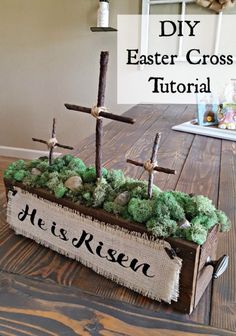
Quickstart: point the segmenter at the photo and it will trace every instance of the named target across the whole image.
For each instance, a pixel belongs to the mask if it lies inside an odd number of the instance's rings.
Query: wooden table
[[[156,174],[155,183],[162,189],[173,189],[206,195],[221,209],[229,215],[233,224],[230,234],[221,234],[218,250],[219,256],[226,252],[230,257],[230,266],[223,276],[209,286],[194,313],[190,317],[172,311],[170,306],[149,300],[94,273],[77,262],[66,258],[25,238],[17,236],[9,228],[6,222],[5,196],[1,193],[0,232],[0,335],[150,335],[236,335],[236,285],[235,248],[236,235],[235,226],[236,174],[236,143],[200,136],[171,131],[171,126],[191,119],[194,115],[196,107],[181,105],[138,105],[125,114],[137,119],[135,126],[111,122],[104,130],[103,158],[105,167],[123,169],[127,175],[142,179],[147,177],[143,169],[126,164],[127,157],[143,161],[150,156],[151,145],[157,131],[163,132],[159,155],[159,164],[177,170],[177,175]],[[93,164],[94,156],[94,135],[82,141],[76,152],[87,164]]]

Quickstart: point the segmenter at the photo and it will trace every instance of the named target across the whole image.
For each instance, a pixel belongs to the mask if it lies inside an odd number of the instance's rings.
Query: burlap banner
[[[151,240],[136,233],[131,233],[120,228],[94,220],[90,217],[86,217],[72,210],[40,198],[18,188],[15,188],[15,192],[9,192],[9,196],[7,216],[8,222],[17,234],[23,235],[64,255],[77,260],[94,271],[116,282],[155,300],[162,300],[168,302],[177,301],[179,292],[179,277],[181,268],[182,260],[176,256],[172,257],[165,251],[171,249],[170,244],[164,241]]]

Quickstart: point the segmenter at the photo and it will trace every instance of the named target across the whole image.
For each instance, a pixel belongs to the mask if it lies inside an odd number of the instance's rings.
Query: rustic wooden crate
[[[209,233],[207,241],[201,246],[198,245],[192,242],[177,238],[170,238],[166,239],[171,245],[178,257],[183,260],[180,278],[180,293],[178,301],[171,304],[173,308],[181,312],[191,314],[198,303],[207,287],[211,281],[214,267],[206,266],[207,259],[215,260],[216,256],[218,229],[218,226],[215,226]],[[56,203],[76,211],[80,213],[94,218],[102,222],[108,223],[111,225],[117,225],[130,231],[149,234],[144,226],[139,224],[129,222],[123,219],[117,217],[101,209],[91,208],[81,205],[76,204],[66,199],[57,199],[51,194],[45,190],[26,187],[20,183],[16,183],[12,184],[9,180],[5,180],[6,193],[14,188],[14,186],[18,187],[51,202]]]

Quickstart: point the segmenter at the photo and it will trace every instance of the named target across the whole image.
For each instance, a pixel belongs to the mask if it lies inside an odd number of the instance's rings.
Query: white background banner
[[[236,78],[236,40],[234,36],[236,29],[236,15],[223,15],[220,24],[217,15],[186,15],[185,20],[181,21],[180,16],[172,15],[150,15],[146,16],[136,15],[118,15],[118,24],[118,100],[118,104],[159,103],[180,103],[193,104],[197,102],[198,95],[213,95],[219,101],[224,99],[224,89],[231,79]],[[142,27],[146,27],[145,34]]]

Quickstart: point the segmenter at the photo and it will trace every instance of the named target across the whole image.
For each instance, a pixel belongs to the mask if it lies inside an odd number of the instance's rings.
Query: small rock
[[[34,175],[38,176],[42,174],[40,170],[36,168],[32,168],[31,173],[33,175]]]
[[[67,188],[73,191],[77,191],[82,185],[83,184],[82,180],[80,176],[73,176],[69,178],[68,178],[64,184]]]
[[[182,220],[182,221],[178,223],[180,228],[182,229],[186,229],[190,227],[191,226],[190,222],[186,219]]]
[[[128,203],[130,199],[130,193],[127,191],[121,193],[115,198],[114,202],[119,205],[123,206],[127,204],[128,204]]]

